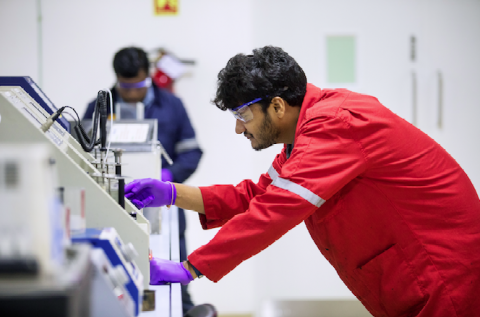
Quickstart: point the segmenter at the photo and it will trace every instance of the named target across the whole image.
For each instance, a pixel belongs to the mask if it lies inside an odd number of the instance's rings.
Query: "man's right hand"
[[[176,196],[176,189],[174,184],[169,182],[165,182],[155,179],[148,178],[146,179],[138,179],[133,181],[125,186],[125,197],[128,199],[139,209],[147,207],[157,207],[175,204]]]

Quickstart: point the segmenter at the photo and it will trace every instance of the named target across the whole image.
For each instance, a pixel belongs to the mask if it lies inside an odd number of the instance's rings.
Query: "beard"
[[[266,114],[259,132],[255,139],[258,145],[252,146],[254,150],[259,151],[267,148],[275,144],[280,134],[279,129],[275,126],[274,126],[269,114]]]

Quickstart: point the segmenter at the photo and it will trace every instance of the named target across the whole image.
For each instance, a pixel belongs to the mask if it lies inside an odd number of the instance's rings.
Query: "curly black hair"
[[[113,65],[115,73],[120,76],[126,78],[132,78],[137,76],[139,71],[143,69],[148,77],[149,71],[149,62],[148,57],[145,51],[140,48],[136,47],[127,47],[118,51],[115,55],[113,61]]]
[[[301,106],[306,92],[307,79],[303,70],[294,59],[279,47],[267,46],[253,50],[253,55],[237,54],[229,60],[225,68],[218,73],[217,90],[215,98],[212,102],[221,110],[232,109],[258,98],[263,98],[260,103],[264,112],[266,112],[273,98],[277,96],[282,97],[290,106]]]

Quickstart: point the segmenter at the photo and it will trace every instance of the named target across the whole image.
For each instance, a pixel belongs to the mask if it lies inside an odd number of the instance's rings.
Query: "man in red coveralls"
[[[126,187],[126,195],[138,208],[175,204],[181,208],[198,211],[203,229],[223,227],[211,241],[193,252],[183,264],[159,259],[152,259],[150,283],[155,284],[174,282],[188,283],[196,277],[204,275],[215,283],[243,261],[260,252],[303,221],[320,251],[336,270],[343,281],[374,316],[479,316],[480,302],[477,295],[480,288],[480,201],[473,185],[458,163],[435,141],[379,103],[376,98],[342,89],[321,89],[307,83],[306,76],[296,61],[280,48],[267,46],[253,51],[252,55],[237,54],[219,74],[215,104],[222,110],[230,110],[236,118],[236,133],[247,137],[256,151],[278,143],[286,144],[268,171],[256,182],[246,180],[237,185],[217,185],[200,188],[148,179],[136,180]]]

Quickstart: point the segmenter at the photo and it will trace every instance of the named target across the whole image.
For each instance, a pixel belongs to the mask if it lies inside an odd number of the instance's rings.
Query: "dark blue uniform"
[[[180,99],[168,91],[152,84],[153,94],[153,99],[149,103],[145,105],[145,119],[158,119],[158,139],[161,143],[174,163],[170,166],[162,156],[162,168],[166,168],[170,170],[173,176],[173,181],[179,183],[184,182],[196,169],[200,160],[202,153],[195,138],[195,133],[189,119],[185,109]],[[185,237],[186,221],[183,209],[179,209],[180,257],[181,261],[187,260]],[[184,312],[193,306],[185,286],[182,286],[182,292],[183,308]],[[88,106],[83,119],[91,119],[94,111],[95,101],[92,101]],[[116,90],[111,88],[113,104],[114,106],[119,99]],[[108,111],[110,115],[110,109]]]
[[[162,168],[166,168],[170,170],[174,178],[174,182],[183,183],[196,169],[202,154],[195,137],[195,133],[189,119],[181,100],[168,91],[153,85],[154,101],[145,107],[145,119],[158,119],[158,139],[161,143],[173,161],[173,165],[169,165],[162,156]],[[93,115],[95,101],[92,101],[88,106],[83,119],[91,119]],[[115,88],[112,91],[113,104],[117,103],[118,97]]]

